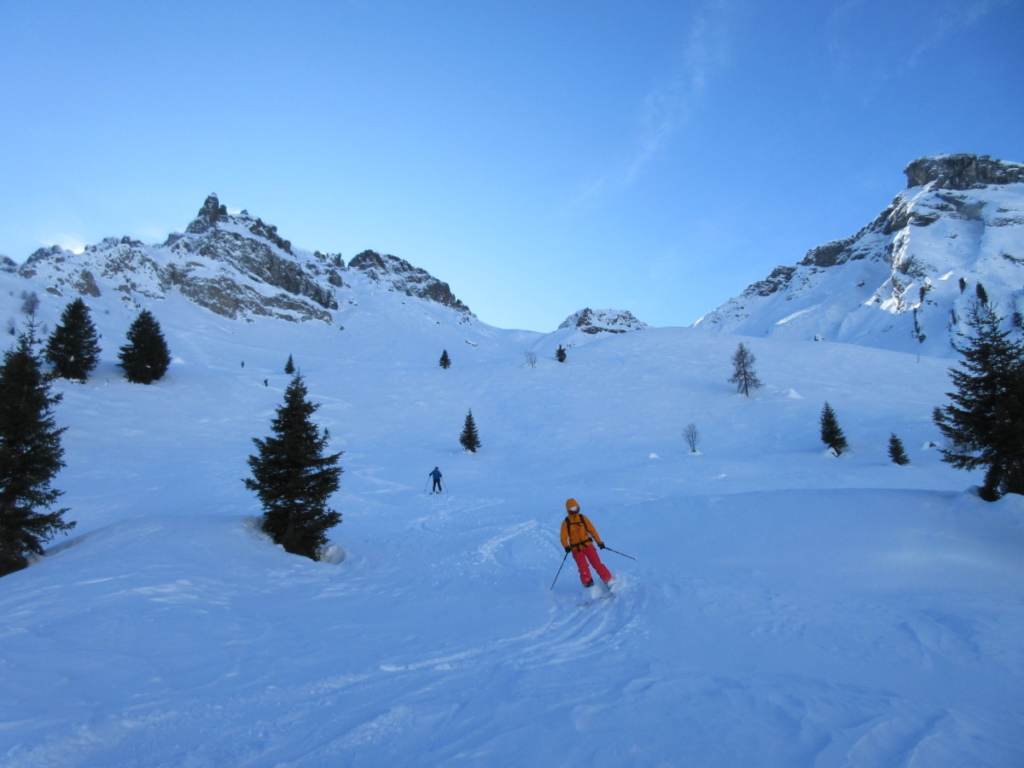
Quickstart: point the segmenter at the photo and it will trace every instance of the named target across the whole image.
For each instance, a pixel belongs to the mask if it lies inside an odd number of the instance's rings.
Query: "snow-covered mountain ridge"
[[[20,268],[6,270],[45,286],[46,292],[70,299],[74,295],[118,297],[127,305],[140,305],[151,299],[164,299],[174,290],[191,301],[227,318],[241,319],[265,316],[294,321],[318,320],[329,324],[341,305],[355,301],[362,292],[383,289],[434,302],[452,310],[463,323],[475,317],[468,307],[456,298],[448,285],[398,257],[365,251],[346,264],[341,255],[299,250],[278,234],[276,227],[242,212],[230,215],[215,195],[210,195],[184,233],[172,233],[162,245],[148,245],[130,238],[108,238],[78,254],[56,247],[36,251]]]
[[[648,324],[639,320],[629,311],[608,309],[602,310],[593,310],[589,308],[585,308],[571,315],[560,325],[558,329],[577,329],[586,334],[613,333],[621,333],[648,328]]]
[[[382,290],[450,309],[446,321],[473,326],[480,325],[475,313],[453,294],[449,284],[396,256],[364,250],[346,263],[341,254],[299,249],[279,234],[277,228],[246,212],[230,213],[214,194],[209,196],[183,233],[171,233],[163,244],[147,244],[129,237],[110,237],[77,253],[55,246],[36,250],[21,267],[8,257],[0,257],[0,273],[9,276],[14,294],[37,291],[65,300],[81,295],[94,307],[110,311],[111,300],[131,310],[176,294],[219,315],[232,319],[250,320],[262,316],[298,322],[317,321],[341,326],[366,297]],[[577,327],[581,333],[624,332],[648,327],[627,311],[605,310],[595,314],[587,308],[572,315],[560,328]]]
[[[797,265],[776,267],[767,278],[750,286],[739,295],[701,318],[694,327],[730,331],[753,336],[772,335],[793,339],[824,339],[941,356],[953,355],[951,342],[963,334],[967,306],[981,291],[1016,328],[1024,327],[1024,165],[975,155],[961,154],[919,158],[904,168],[909,184],[872,222],[852,236],[812,248]]]

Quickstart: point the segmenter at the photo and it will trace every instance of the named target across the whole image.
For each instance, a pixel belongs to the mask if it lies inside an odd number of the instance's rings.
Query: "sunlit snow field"
[[[981,502],[970,489],[980,479],[942,464],[930,411],[947,402],[949,361],[830,343],[784,342],[672,328],[594,337],[567,330],[546,336],[457,322],[450,311],[382,291],[340,319],[340,324],[228,321],[176,298],[153,304],[175,359],[167,378],[149,387],[125,383],[114,363],[132,312],[96,313],[105,360],[87,385],[58,383],[67,467],[56,480],[77,529],[51,542],[47,558],[0,581],[0,766],[628,766],[1008,768],[1024,764],[1024,499]],[[289,556],[259,534],[257,499],[242,486],[253,437],[265,437],[288,380],[282,369],[292,353],[345,470],[332,504],[345,518],[332,532],[332,563]],[[576,498],[614,552],[601,553],[616,577],[616,598],[579,607],[586,597],[570,558],[551,588],[563,556],[557,532],[569,496]],[[737,342],[749,344],[764,387],[745,399],[727,382]],[[833,406],[852,450],[838,459],[827,455],[817,433],[824,401]],[[463,452],[457,439],[471,407],[483,446],[476,455]],[[899,468],[886,455],[890,432],[902,438],[912,463]],[[692,422],[700,431],[699,452],[691,455],[681,433]],[[430,495],[427,474],[438,464],[447,492]],[[569,346],[566,363],[553,359],[557,344]],[[453,358],[451,370],[438,367],[442,348]]]

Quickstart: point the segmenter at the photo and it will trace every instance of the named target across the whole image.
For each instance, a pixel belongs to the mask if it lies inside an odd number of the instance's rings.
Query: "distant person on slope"
[[[579,505],[572,497],[566,501],[567,516],[561,525],[561,541],[566,552],[571,552],[579,570],[580,577],[584,587],[592,587],[594,583],[590,570],[590,564],[594,567],[601,578],[606,584],[614,577],[601,561],[596,548],[592,545],[596,542],[598,548],[604,550],[605,546],[596,529],[588,518],[580,513]]]
[[[442,474],[437,466],[428,474],[433,479],[433,483],[431,493],[441,493],[441,482]]]

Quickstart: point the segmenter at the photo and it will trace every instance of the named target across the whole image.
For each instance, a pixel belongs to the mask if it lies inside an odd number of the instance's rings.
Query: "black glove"
[[[571,550],[572,549],[568,546],[565,546],[564,549],[566,553],[569,553]]]
[[[604,548],[605,550],[605,545],[602,541],[601,543],[598,543],[599,548],[603,550]]]

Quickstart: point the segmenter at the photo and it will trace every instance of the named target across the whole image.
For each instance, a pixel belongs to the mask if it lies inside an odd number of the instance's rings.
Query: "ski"
[[[582,608],[586,607],[600,600],[606,601],[615,598],[615,593],[606,585],[604,594],[596,594],[588,600],[577,605],[577,607]]]
[[[609,594],[597,596],[585,602],[578,604],[578,608],[584,608],[589,606],[599,601],[605,601],[615,598],[614,594]]]

